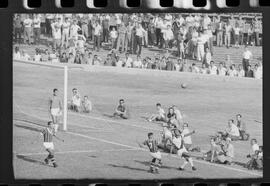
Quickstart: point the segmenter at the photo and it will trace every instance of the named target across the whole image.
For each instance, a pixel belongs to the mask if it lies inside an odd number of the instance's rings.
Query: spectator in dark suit
[[[251,70],[251,65],[248,65],[248,68],[245,74],[245,77],[248,77],[253,78],[254,77],[253,70]]]

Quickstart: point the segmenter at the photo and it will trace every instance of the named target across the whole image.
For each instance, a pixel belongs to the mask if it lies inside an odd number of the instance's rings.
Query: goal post
[[[67,131],[67,94],[68,86],[67,88],[68,84],[68,67],[66,66],[64,66],[64,92],[63,107],[63,130],[66,131]]]

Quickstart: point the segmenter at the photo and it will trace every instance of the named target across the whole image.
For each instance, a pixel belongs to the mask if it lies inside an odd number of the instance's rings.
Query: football
[[[186,83],[182,83],[181,86],[181,88],[185,89],[186,87],[187,89],[187,84]]]

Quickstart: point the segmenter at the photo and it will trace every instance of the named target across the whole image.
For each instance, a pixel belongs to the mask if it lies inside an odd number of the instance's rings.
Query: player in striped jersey
[[[57,166],[54,156],[54,151],[53,136],[55,136],[55,133],[52,125],[52,121],[49,121],[48,123],[48,127],[46,127],[43,131],[42,129],[41,135],[42,135],[44,139],[42,140],[44,140],[43,144],[46,149],[46,150],[49,154],[44,161],[45,161],[46,164],[52,163],[54,167],[58,167]]]
[[[182,135],[180,131],[176,129],[174,131],[172,139],[168,139],[170,140],[172,144],[171,148],[170,153],[172,153],[172,150],[174,146],[177,150],[177,155],[185,159],[185,161],[181,167],[180,166],[179,170],[184,170],[184,168],[186,165],[186,164],[190,163],[192,167],[192,170],[195,171],[196,169],[193,164],[193,161],[189,154],[184,145],[183,138],[188,136],[196,132],[194,131],[188,134]]]
[[[149,148],[151,157],[152,157],[152,160],[150,164],[150,171],[148,172],[155,173],[160,173],[158,172],[159,166],[160,168],[162,164],[161,159],[161,154],[159,150],[158,152],[158,143],[156,139],[154,139],[153,133],[148,133],[148,139],[146,140],[141,144],[139,142],[139,146],[142,148],[144,144],[145,145]]]

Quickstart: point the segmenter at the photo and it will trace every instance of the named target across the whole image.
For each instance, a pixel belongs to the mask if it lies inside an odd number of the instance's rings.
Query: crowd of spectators
[[[261,22],[260,17],[255,16],[247,18],[240,14],[234,14],[225,16],[210,14],[169,14],[164,14],[16,14],[14,18],[14,41],[17,45],[21,43],[38,46],[45,43],[50,48],[46,50],[36,47],[36,54],[32,57],[18,47],[15,47],[14,58],[38,61],[48,61],[66,63],[70,63],[124,67],[131,68],[143,68],[211,74],[244,77],[253,77],[258,79],[262,79],[262,63],[255,64],[253,67],[249,64],[252,59],[252,52],[248,49],[248,45],[257,46],[261,46]],[[223,63],[215,64],[211,57],[215,54],[213,46],[222,47],[240,47],[240,45],[245,45],[245,51],[243,51],[243,60],[241,65],[237,66],[231,63],[229,54]],[[143,48],[155,49],[157,51],[154,56],[141,56]],[[93,53],[102,50],[106,51],[105,57]],[[119,55],[124,52],[126,56],[122,59]],[[189,63],[187,59],[192,59],[195,63]],[[164,55],[160,51],[167,51]],[[130,55],[136,55],[135,59]],[[199,60],[201,65],[197,66]],[[45,36],[41,40],[41,35]]]

